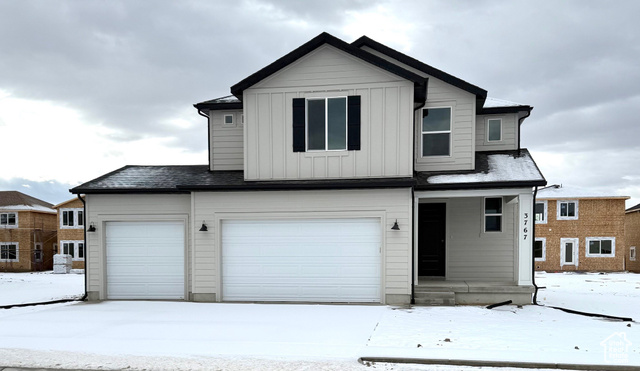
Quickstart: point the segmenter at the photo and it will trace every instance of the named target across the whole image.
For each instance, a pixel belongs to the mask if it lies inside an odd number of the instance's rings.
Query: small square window
[[[574,220],[578,219],[578,201],[576,200],[567,201],[563,200],[559,200],[557,203],[557,220]]]
[[[502,139],[502,130],[501,119],[489,119],[487,122],[487,141],[492,142],[497,141],[501,141]]]
[[[225,114],[224,116],[223,125],[226,126],[232,126],[234,123],[234,119],[233,114]]]
[[[503,201],[501,197],[487,197],[484,201],[484,218],[485,232],[501,232],[502,212],[502,207]]]

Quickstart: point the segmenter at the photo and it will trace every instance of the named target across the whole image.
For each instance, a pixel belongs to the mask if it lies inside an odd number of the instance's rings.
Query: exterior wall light
[[[203,222],[201,228],[198,230],[202,232],[208,231],[207,225],[206,225],[204,221]]]
[[[89,228],[88,226],[87,232],[95,232],[96,230],[95,223],[91,222]]]
[[[391,228],[393,230],[400,230],[400,228],[398,224],[397,219],[396,220]]]

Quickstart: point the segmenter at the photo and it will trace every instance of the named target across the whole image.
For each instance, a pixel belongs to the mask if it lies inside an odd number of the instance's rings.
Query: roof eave
[[[429,184],[420,185],[416,186],[416,190],[462,190],[483,189],[506,188],[526,188],[539,186],[543,186],[547,184],[546,180],[537,180],[533,181],[512,181],[490,182],[455,183]]]
[[[525,112],[529,112],[534,108],[525,104],[520,106],[493,107],[481,108],[479,114],[499,114],[512,113]]]

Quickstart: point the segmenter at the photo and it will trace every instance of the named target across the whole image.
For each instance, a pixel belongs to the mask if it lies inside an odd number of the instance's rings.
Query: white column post
[[[532,285],[532,273],[533,267],[532,263],[533,231],[533,224],[535,221],[535,215],[533,215],[533,191],[526,193],[520,193],[518,203],[519,208],[518,223],[519,225],[517,234],[518,240],[518,285]]]

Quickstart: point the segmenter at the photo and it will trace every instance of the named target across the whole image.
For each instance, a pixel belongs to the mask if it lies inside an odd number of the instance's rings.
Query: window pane
[[[534,241],[534,258],[542,258],[543,254],[543,242],[541,241]]]
[[[574,217],[575,215],[575,203],[571,202],[572,203],[568,203],[568,216],[570,217]]]
[[[0,225],[6,225],[8,222],[8,214],[0,214]]]
[[[68,214],[68,224],[69,226],[73,226],[74,224],[74,215],[73,211],[69,211]]]
[[[612,241],[610,240],[602,240],[601,243],[601,254],[611,254],[612,252]]]
[[[73,243],[69,243],[69,253],[67,253],[73,257],[75,257],[74,250],[74,245]]]
[[[328,149],[333,150],[346,149],[346,128],[347,124],[346,119],[346,98],[330,98],[328,101]]]
[[[68,225],[68,213],[67,211],[63,211],[62,213],[63,221],[63,225],[66,226]]]
[[[599,254],[600,252],[600,241],[589,241],[589,253],[592,254]]]
[[[83,211],[78,211],[78,224],[79,226],[83,226],[83,219],[84,219],[83,215]]]
[[[232,124],[233,122],[233,116],[229,115],[225,115],[225,124]]]
[[[451,128],[451,108],[433,108],[429,109],[423,109],[422,128],[422,132],[437,131],[449,131]]]
[[[502,198],[486,198],[485,201],[485,214],[501,214],[502,212]]]
[[[83,243],[79,243],[78,246],[78,258],[84,258],[84,245]]]
[[[486,216],[485,219],[485,231],[490,232],[500,232],[501,230],[501,216]]]
[[[536,203],[535,208],[535,221],[544,221],[544,203]]]
[[[566,217],[567,215],[567,204],[565,203],[561,203],[560,206],[560,216]]]
[[[8,216],[8,225],[15,225],[16,223],[16,214],[14,213],[9,213]]]
[[[9,250],[8,259],[17,259],[17,249],[16,245],[9,245]]]
[[[569,263],[573,263],[573,243],[569,242],[568,242],[566,243],[565,244],[565,262]]]
[[[442,133],[440,134],[423,134],[423,156],[448,156],[450,153],[450,133]]]
[[[325,100],[307,100],[307,107],[308,143],[308,150],[325,150]]]
[[[499,120],[489,120],[489,130],[488,137],[489,141],[500,141],[501,139],[501,121]]]

